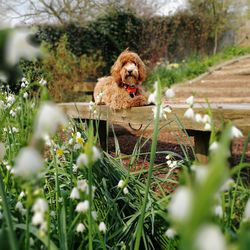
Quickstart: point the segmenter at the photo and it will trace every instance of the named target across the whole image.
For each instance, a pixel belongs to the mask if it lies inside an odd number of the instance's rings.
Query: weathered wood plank
[[[149,124],[151,128],[153,125],[153,114],[152,110],[153,106],[134,107],[130,109],[119,111],[113,111],[108,107],[104,105],[97,106],[95,115],[89,111],[88,103],[62,103],[58,105],[72,118],[90,119],[94,119],[107,120],[112,123],[129,123],[136,126],[141,125],[145,126]],[[250,129],[250,104],[211,104],[213,119],[217,128],[220,129],[221,125],[224,121],[230,121],[241,130],[245,134],[249,133]],[[166,129],[180,129],[179,125],[176,121],[176,116],[180,120],[184,128],[191,130],[204,131],[204,124],[197,123],[190,119],[184,118],[184,114],[188,106],[184,104],[171,104],[172,109],[171,113],[167,114],[167,119],[161,119],[161,126],[166,125]],[[206,114],[207,104],[197,104],[194,107],[195,113]]]

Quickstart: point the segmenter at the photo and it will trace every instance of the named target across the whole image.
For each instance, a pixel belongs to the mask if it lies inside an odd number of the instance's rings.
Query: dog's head
[[[121,53],[111,69],[111,74],[114,78],[116,83],[119,85],[127,84],[128,85],[135,85],[140,84],[145,80],[146,76],[146,72],[145,65],[137,54],[126,49],[126,50]]]

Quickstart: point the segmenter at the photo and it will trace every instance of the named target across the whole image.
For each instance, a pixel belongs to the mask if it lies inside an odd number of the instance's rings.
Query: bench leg
[[[191,130],[187,132],[190,136],[194,136],[194,145],[196,157],[199,162],[202,163],[206,164],[208,161],[208,154],[209,144],[210,134],[212,134],[208,131],[199,131]]]
[[[107,135],[108,133],[107,122],[102,120],[97,121],[99,122],[98,127],[98,133],[100,144],[103,150],[107,150],[108,143],[108,139]]]

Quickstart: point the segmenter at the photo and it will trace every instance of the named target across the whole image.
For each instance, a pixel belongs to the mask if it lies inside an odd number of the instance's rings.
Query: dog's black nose
[[[128,72],[127,70],[128,74],[132,75],[130,74],[134,71],[132,70],[128,70]]]

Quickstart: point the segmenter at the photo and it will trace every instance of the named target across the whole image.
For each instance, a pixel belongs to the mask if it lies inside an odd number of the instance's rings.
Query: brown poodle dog
[[[105,104],[115,110],[124,109],[137,106],[142,106],[147,104],[147,97],[141,86],[142,82],[145,80],[146,74],[145,65],[137,54],[127,49],[121,53],[111,69],[111,76],[99,78],[94,91],[94,98],[96,104]]]

